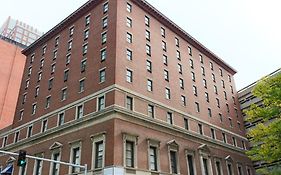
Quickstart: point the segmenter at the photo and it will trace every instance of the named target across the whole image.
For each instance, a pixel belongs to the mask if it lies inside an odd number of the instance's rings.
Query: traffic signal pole
[[[58,161],[50,159],[43,158],[27,155],[26,154],[26,158],[34,159],[39,160],[46,161],[48,162],[55,163],[68,166],[81,168],[84,169],[84,175],[87,175],[87,164],[83,165],[85,166],[81,165],[68,163],[66,162]],[[20,153],[16,153],[5,151],[0,150],[0,153],[11,155],[18,156],[19,154]]]

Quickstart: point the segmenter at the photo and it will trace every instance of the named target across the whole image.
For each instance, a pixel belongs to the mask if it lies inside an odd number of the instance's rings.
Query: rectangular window
[[[194,160],[194,156],[190,154],[187,155],[188,167],[188,175],[195,175]]]
[[[180,88],[183,89],[184,89],[184,81],[181,77],[179,80]]]
[[[171,112],[167,112],[167,120],[168,124],[174,125],[173,124],[173,114]]]
[[[48,90],[51,90],[53,85],[53,78],[51,78],[50,80],[49,78],[48,85]]]
[[[42,170],[43,162],[42,160],[37,160],[36,158],[34,168],[34,174],[37,175],[41,175],[42,174]]]
[[[226,101],[227,99],[227,94],[224,90],[223,94],[224,92],[224,97]]]
[[[37,106],[38,105],[34,104],[32,106],[32,110],[31,114],[34,115],[35,115]]]
[[[42,72],[40,72],[39,71],[38,76],[37,82],[40,82],[42,78]]]
[[[223,77],[223,72],[221,68],[219,68],[220,76]]]
[[[35,56],[33,53],[30,58],[30,64],[32,64],[34,62]]]
[[[152,71],[152,65],[151,61],[147,60],[146,62],[147,64],[146,65],[147,71],[151,73]]]
[[[35,98],[38,97],[40,89],[40,87],[36,87],[35,90]]]
[[[106,71],[107,70],[103,69],[99,71],[99,81],[100,83],[105,82],[106,78]]]
[[[126,8],[127,12],[131,13],[132,11],[132,5],[128,3],[127,4]]]
[[[161,28],[161,36],[164,37],[165,37],[165,30],[162,26]]]
[[[148,116],[152,118],[156,117],[154,115],[154,106],[152,105],[148,105]]]
[[[176,56],[178,60],[181,60],[181,56],[180,51],[177,50],[176,52]]]
[[[209,95],[206,91],[205,93],[205,96],[206,102],[209,102]]]
[[[20,132],[18,131],[16,132],[15,133],[14,143],[17,143],[19,140],[19,136]]]
[[[42,133],[46,131],[47,129],[47,120],[43,120],[42,125],[41,131]]]
[[[98,111],[100,111],[104,109],[105,107],[105,98],[106,97],[102,96],[98,98]]]
[[[232,141],[234,146],[237,146],[236,142],[236,138],[234,137],[232,137]]]
[[[222,133],[223,142],[226,143],[227,143],[227,141],[226,134],[224,133]]]
[[[147,16],[145,16],[145,24],[148,28],[150,25],[150,18]]]
[[[149,148],[149,158],[150,170],[155,171],[159,170],[158,169],[157,160],[157,147],[151,146]]]
[[[79,92],[83,92],[85,89],[85,79],[81,80],[79,82]]]
[[[126,51],[127,58],[128,60],[132,60],[132,55],[133,57],[132,52],[132,51],[128,49]]]
[[[146,45],[146,54],[150,56],[151,56],[151,46],[147,44]]]
[[[211,135],[212,139],[215,139],[216,138],[215,133],[215,131],[212,127],[211,129]]]
[[[126,150],[125,156],[126,154],[126,167],[134,167],[134,142],[126,140],[126,148],[125,152]]]
[[[202,55],[200,53],[199,55],[199,59],[202,64],[204,63],[204,60]]]
[[[166,70],[164,70],[164,79],[167,81],[169,81],[169,72]]]
[[[222,175],[222,171],[221,162],[220,161],[216,161],[215,163],[215,167],[216,169],[217,175]]]
[[[104,14],[108,12],[109,6],[108,2],[107,2],[103,4],[103,12]]]
[[[202,158],[203,160],[203,165],[204,175],[209,175],[209,171],[211,170],[209,170],[208,159],[206,158]]]
[[[107,27],[108,25],[108,18],[106,17],[102,19],[102,25],[103,29]]]
[[[145,36],[147,41],[150,41],[150,31],[146,30],[145,32]]]
[[[89,37],[89,29],[88,29],[84,31],[84,41],[88,39]]]
[[[162,50],[165,51],[167,50],[166,42],[164,41],[162,41]]]
[[[56,64],[52,64],[51,67],[51,74],[53,74],[55,72]]]
[[[213,63],[212,62],[208,63],[210,64],[210,69],[213,70]]]
[[[104,61],[106,59],[107,55],[106,49],[107,48],[103,49],[100,51],[101,57],[101,61]]]
[[[168,65],[168,57],[165,55],[163,55],[163,61],[164,65]]]
[[[27,138],[31,137],[32,135],[33,126],[29,126],[27,130]]]
[[[181,95],[181,101],[183,106],[186,106],[186,97],[183,95]]]
[[[207,90],[207,83],[206,79],[203,79],[203,85]]]
[[[241,165],[238,165],[238,175],[243,175],[243,173]]]
[[[228,75],[228,81],[231,82],[231,77],[232,76]]]
[[[201,70],[201,72],[204,77],[205,75],[205,69],[202,65]]]
[[[98,141],[100,142],[96,142],[95,145],[95,168],[102,168],[103,165],[104,147],[103,141]]]
[[[200,135],[203,135],[203,128],[202,124],[198,124],[198,131]]]
[[[127,32],[126,39],[128,43],[132,43],[132,34],[131,34]]]
[[[55,38],[55,46],[56,48],[59,44],[59,36]]]
[[[194,72],[191,72],[191,77],[194,82],[196,81],[195,74]]]
[[[58,116],[58,126],[60,126],[64,124],[65,113],[63,112],[61,113],[59,113]]]
[[[166,99],[171,99],[170,89],[169,88],[165,88],[165,95]]]
[[[81,63],[80,68],[81,72],[85,72],[87,63],[87,62],[86,58],[85,60],[82,60]]]
[[[42,49],[42,55],[43,57],[46,53],[46,51],[47,47],[45,45]]]
[[[107,32],[105,32],[101,34],[101,38],[102,44],[105,44],[107,41]]]
[[[191,57],[192,55],[192,49],[189,45],[188,47],[188,53]]]
[[[133,72],[132,71],[127,69],[126,72],[126,81],[130,83],[134,82],[133,81]]]
[[[229,105],[227,103],[226,105],[227,111],[229,114],[230,110]]]
[[[221,84],[224,89],[225,87],[225,85],[224,80],[221,80]]]
[[[64,81],[65,83],[68,79],[69,75],[69,70],[65,70],[64,73]]]
[[[41,59],[40,62],[40,69],[42,69],[44,65],[44,59]]]
[[[51,173],[52,171],[51,175],[59,175],[59,170],[60,164],[56,163],[52,163],[51,168]],[[52,160],[57,161],[61,160],[60,159],[60,153],[58,152],[54,153],[53,152],[52,159]]]
[[[232,164],[231,163],[227,163],[227,169],[228,175],[233,175]]]
[[[217,107],[220,108],[220,102],[218,98],[216,98]]]
[[[68,54],[66,57],[65,62],[67,66],[70,62],[71,56],[71,54]]]
[[[211,117],[212,117],[212,112],[210,108],[208,108],[208,116]]]
[[[72,40],[68,42],[68,50],[69,52],[72,48],[72,42],[73,44]]]
[[[200,107],[198,102],[195,102],[195,104],[196,112],[200,112]]]
[[[29,67],[28,70],[28,76],[30,76],[32,72],[32,67]]]
[[[152,80],[149,80],[148,78],[147,83],[147,90],[150,92],[154,91],[153,90],[153,84]]]
[[[189,130],[189,123],[187,118],[184,118],[184,128],[187,130]]]
[[[176,36],[175,39],[175,43],[178,48],[180,46],[179,41],[179,40]]]
[[[131,28],[132,26],[132,19],[131,19],[128,17],[127,16],[126,23],[127,27]]]
[[[70,162],[73,164],[80,164],[80,153],[81,155],[80,151],[80,147],[73,147],[71,153],[72,153],[71,158],[72,161]],[[77,173],[81,170],[80,169],[79,167],[71,167],[71,173]]]
[[[45,107],[46,109],[50,107],[51,100],[51,96],[50,96],[46,98],[46,102]]]
[[[178,63],[178,71],[181,75],[182,73],[182,65]]]
[[[69,37],[72,37],[74,33],[74,26],[70,28],[69,31]]]
[[[54,61],[57,57],[57,53],[58,53],[56,49],[53,53],[53,59]]]
[[[129,110],[133,110],[133,98],[128,96],[126,98],[126,108]]]
[[[76,107],[76,119],[79,119],[83,117],[83,105],[80,105]]]
[[[191,68],[194,69],[194,64],[192,59],[189,59],[189,63]]]
[[[177,159],[177,152],[176,151],[172,151],[171,149],[170,153],[170,157],[171,169],[171,173],[176,174],[178,173],[177,164],[178,164]]]
[[[193,93],[196,97],[197,95],[197,88],[194,84],[193,86]]]
[[[214,93],[217,94],[218,94],[217,86],[215,84],[214,86]]]

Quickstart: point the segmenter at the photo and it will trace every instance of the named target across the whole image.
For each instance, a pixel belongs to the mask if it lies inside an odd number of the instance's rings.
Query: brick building
[[[0,35],[0,81],[1,79],[0,87],[0,130],[12,124],[17,103],[19,91],[25,63],[26,58],[21,52],[26,46],[9,39]]]
[[[23,51],[27,60],[12,130],[0,134],[3,149],[10,151],[26,150],[29,154],[68,162],[89,165],[89,174],[207,174],[254,175],[251,162],[244,153],[248,146],[233,78],[236,71],[231,67],[144,0],[90,0]],[[28,160],[27,166],[24,170],[15,168],[14,174],[20,174],[24,171],[28,174],[77,174],[79,169],[32,160]],[[9,157],[2,156],[0,162],[3,166]]]

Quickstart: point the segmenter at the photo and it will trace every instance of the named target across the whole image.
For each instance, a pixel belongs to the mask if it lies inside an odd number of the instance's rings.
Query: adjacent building
[[[21,21],[14,19],[9,16],[5,22],[3,24],[0,29],[0,35],[4,36],[5,37],[27,46],[34,42],[37,39],[44,34],[37,29]]]
[[[90,0],[23,51],[27,58],[15,116],[11,130],[0,133],[1,149],[14,152],[23,149],[32,155],[79,164],[88,164],[88,174],[104,174],[108,175],[137,174],[149,175],[164,174],[180,174],[199,175],[224,174],[253,175],[252,163],[245,154],[248,145],[233,77],[236,71],[208,49],[144,0]],[[14,174],[41,174],[45,175],[72,174],[80,174],[80,169],[29,159],[25,169],[14,168]],[[10,156],[1,156],[0,162],[4,167]]]
[[[0,35],[0,81],[1,79],[0,88],[0,130],[12,124],[16,108],[21,82],[22,77],[26,58],[21,52],[26,46],[25,46],[10,39]]]
[[[252,104],[257,104],[255,105],[261,106],[263,105],[263,101],[252,94],[252,91],[255,87],[258,82],[258,81],[255,82],[238,91],[238,96],[241,109],[241,111],[249,109]],[[252,129],[259,123],[262,121],[260,120],[258,120],[254,122],[246,122],[246,120],[245,120],[247,117],[245,113],[243,111],[242,115],[245,121],[244,125],[246,129],[246,133],[250,131]],[[264,168],[262,167],[269,166],[273,166],[262,162],[253,162],[254,168],[257,169]],[[281,73],[281,68],[280,68],[268,75],[267,76],[267,77],[271,77],[277,75]],[[250,147],[252,146],[250,142]]]

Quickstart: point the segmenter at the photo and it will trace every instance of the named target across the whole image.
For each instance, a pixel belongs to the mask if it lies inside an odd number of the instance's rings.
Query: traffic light
[[[26,164],[26,151],[24,150],[20,150],[19,153],[18,157],[17,166],[24,167]]]

